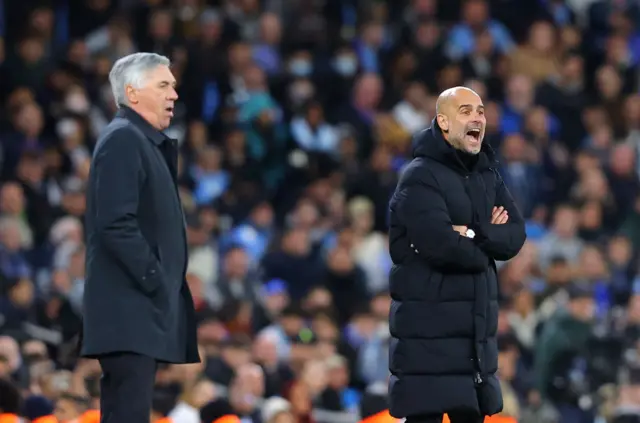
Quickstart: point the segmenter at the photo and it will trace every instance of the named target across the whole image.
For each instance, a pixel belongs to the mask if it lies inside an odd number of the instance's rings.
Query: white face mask
[[[79,129],[78,123],[76,121],[69,119],[60,120],[56,126],[56,130],[57,134],[60,139],[65,139],[70,137],[77,133]]]
[[[353,56],[349,55],[349,56],[344,55],[342,56],[338,56],[334,61],[334,68],[340,75],[345,76],[352,76],[356,73],[358,68],[358,64],[357,59]]]
[[[65,100],[65,107],[70,111],[74,113],[83,114],[87,112],[90,107],[88,99],[84,95],[80,94],[72,94],[67,96]]]
[[[291,62],[289,66],[289,72],[293,75],[297,77],[306,77],[310,75],[313,71],[313,66],[311,62],[307,60],[303,59],[296,59]]]

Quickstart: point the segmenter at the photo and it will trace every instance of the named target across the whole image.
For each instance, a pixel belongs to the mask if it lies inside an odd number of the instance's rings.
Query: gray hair
[[[143,87],[147,73],[159,66],[170,66],[170,61],[167,57],[154,53],[140,52],[125,56],[117,60],[113,66],[109,74],[109,79],[114,99],[117,106],[123,105],[127,105],[128,101],[125,88],[128,84],[138,89]]]

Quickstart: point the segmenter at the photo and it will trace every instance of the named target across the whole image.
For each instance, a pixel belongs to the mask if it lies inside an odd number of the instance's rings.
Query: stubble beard
[[[454,138],[456,139],[451,140],[451,144],[455,149],[463,152],[468,154],[475,155],[479,154],[481,150],[482,143],[476,148],[477,147],[472,147],[472,149],[466,147],[464,141],[464,139],[459,137]]]

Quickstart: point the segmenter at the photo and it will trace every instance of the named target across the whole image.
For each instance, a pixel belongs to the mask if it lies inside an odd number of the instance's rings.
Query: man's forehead
[[[482,100],[476,92],[468,88],[459,86],[451,88],[442,92],[438,99],[436,106],[437,106],[438,113],[454,113],[464,105],[476,108],[479,106],[483,106]]]
[[[464,106],[471,106],[473,107],[484,106],[482,101],[480,97],[474,92],[470,90],[457,90],[453,96],[452,101],[452,105],[457,109]]]
[[[173,74],[168,66],[161,65],[155,68],[149,75],[152,79],[159,81],[166,81],[170,83],[174,83],[176,82],[175,78]]]

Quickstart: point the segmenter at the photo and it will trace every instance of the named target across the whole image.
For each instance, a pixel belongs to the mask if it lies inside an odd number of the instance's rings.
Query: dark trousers
[[[481,423],[485,420],[483,417],[476,414],[454,413],[448,413],[449,418],[451,423]],[[406,423],[442,423],[443,419],[443,415],[422,415],[420,416],[410,416],[406,418]]]
[[[102,369],[100,406],[101,410],[101,423],[149,423],[157,363],[154,358],[132,353],[114,353],[99,358],[99,362]]]

